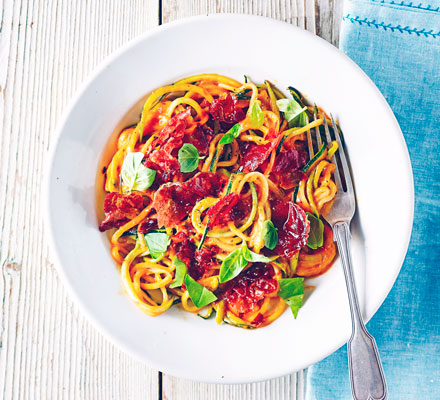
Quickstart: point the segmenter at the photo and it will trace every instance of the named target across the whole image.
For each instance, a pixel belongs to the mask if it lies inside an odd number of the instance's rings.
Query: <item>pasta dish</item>
[[[332,158],[337,149],[337,143],[318,145],[307,140],[311,130],[319,132],[327,115],[317,105],[307,105],[299,92],[290,86],[288,98],[269,81],[257,85],[245,77],[244,83],[216,74],[200,74],[155,90],[146,100],[137,124],[122,130],[114,147],[110,163],[103,169],[105,197],[104,204],[99,205],[103,218],[99,225],[100,232],[110,231],[111,254],[118,265],[125,290],[140,309],[150,316],[158,316],[178,303],[185,310],[206,319],[212,317],[217,321],[248,329],[263,327],[274,321],[289,307],[296,318],[304,298],[304,278],[320,275],[329,269],[336,255],[332,232],[323,217],[332,205],[336,192],[333,174],[335,167]]]

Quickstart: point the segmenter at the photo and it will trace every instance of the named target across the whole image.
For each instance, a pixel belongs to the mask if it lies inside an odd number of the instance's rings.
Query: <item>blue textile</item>
[[[368,325],[368,329],[376,339],[383,364],[388,386],[389,399],[404,400],[440,400],[440,179],[440,0],[421,0],[429,3],[412,3],[407,0],[402,1],[346,0],[340,39],[340,48],[365,71],[383,93],[398,119],[408,147],[413,168],[415,187],[415,208],[413,232],[406,259],[400,274],[389,296]],[[351,399],[346,349],[344,345],[340,350],[307,370],[306,400],[328,400]]]

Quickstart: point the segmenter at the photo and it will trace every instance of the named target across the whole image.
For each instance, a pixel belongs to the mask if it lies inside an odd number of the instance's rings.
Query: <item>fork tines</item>
[[[331,128],[334,138],[333,140],[326,117],[324,113],[322,117],[323,118],[324,130],[325,134],[324,137],[324,141],[328,144],[335,140],[338,144],[338,150],[332,157],[332,162],[335,164],[336,168],[334,172],[335,182],[339,192],[343,192],[354,193],[348,165],[338,127],[332,115],[330,115],[332,124]],[[308,148],[310,159],[315,155],[310,129],[307,133]],[[322,145],[322,138],[319,126],[314,128],[316,142],[319,150]],[[316,121],[319,119],[315,111],[314,114],[314,120]]]

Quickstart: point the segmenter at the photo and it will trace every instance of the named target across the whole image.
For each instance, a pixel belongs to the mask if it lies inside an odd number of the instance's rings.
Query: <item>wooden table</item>
[[[132,38],[160,24],[193,15],[220,12],[257,14],[283,20],[306,29],[337,45],[341,12],[341,0],[179,0],[2,0],[0,39],[0,155],[0,259],[2,270],[0,285],[1,302],[0,349],[0,399],[166,399],[170,400],[197,399],[302,399],[304,389],[304,372],[260,383],[240,385],[219,385],[201,384],[168,376],[136,361],[113,346],[89,323],[67,296],[50,256],[43,229],[42,188],[44,164],[56,125],[65,107],[77,88],[101,60]]]

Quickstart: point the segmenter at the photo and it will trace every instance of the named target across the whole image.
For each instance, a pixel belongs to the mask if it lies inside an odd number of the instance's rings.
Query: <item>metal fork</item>
[[[333,117],[331,117],[334,134],[339,147],[338,149],[341,167],[339,167],[334,155],[332,161],[336,167],[334,175],[337,188],[337,192],[333,206],[325,216],[326,221],[331,225],[338,247],[343,267],[349,300],[352,323],[352,335],[348,342],[348,352],[350,376],[353,399],[358,400],[385,400],[387,396],[387,388],[382,366],[375,340],[367,331],[360,311],[352,265],[350,250],[350,224],[355,212],[355,195],[350,173],[338,129]],[[323,115],[326,143],[332,142],[326,117]],[[314,154],[311,135],[309,130],[307,134],[309,154],[312,158]],[[322,146],[322,142],[319,127],[315,128],[316,141],[319,148]]]

